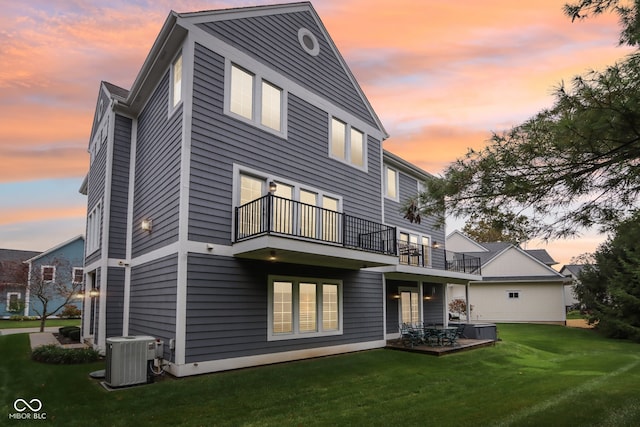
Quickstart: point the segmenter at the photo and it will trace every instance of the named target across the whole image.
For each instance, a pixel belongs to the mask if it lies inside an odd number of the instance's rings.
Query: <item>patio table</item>
[[[453,333],[457,330],[457,327],[433,326],[425,326],[424,329],[425,340],[428,340],[429,337],[436,337],[437,339],[436,343],[440,346],[444,345],[444,340]]]

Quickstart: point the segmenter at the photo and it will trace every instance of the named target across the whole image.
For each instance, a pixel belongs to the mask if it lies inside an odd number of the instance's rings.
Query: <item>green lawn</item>
[[[102,364],[71,366],[43,365],[29,361],[28,337],[24,334],[0,336],[0,417],[15,411],[12,406],[15,398],[40,399],[47,414],[47,425],[82,426],[151,426],[160,425],[209,426],[324,426],[328,425],[405,426],[640,426],[640,344],[601,338],[595,331],[544,325],[499,325],[500,342],[496,346],[439,357],[389,350],[377,350],[325,358],[180,379],[167,378],[154,384],[108,392],[88,376],[89,372],[102,368]]]
[[[30,328],[40,328],[40,320],[14,320],[0,319],[0,329]],[[45,327],[78,326],[80,326],[81,320],[79,319],[47,319]]]

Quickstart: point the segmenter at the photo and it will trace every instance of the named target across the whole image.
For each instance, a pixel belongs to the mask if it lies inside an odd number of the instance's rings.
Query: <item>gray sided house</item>
[[[9,249],[0,249],[0,317],[7,318],[17,315],[28,315],[28,311],[25,311],[28,288],[28,280],[29,272],[28,265],[24,262],[37,255],[41,252]]]
[[[455,262],[453,254],[445,255],[443,230],[434,228],[434,220],[411,225],[401,214],[402,201],[417,192],[427,173],[382,149],[387,133],[310,3],[301,3],[189,13],[171,12],[130,90],[101,82],[89,147],[91,166],[82,190],[87,195],[88,207],[85,270],[87,288],[82,335],[100,350],[109,336],[151,335],[162,340],[170,374],[182,376],[381,347],[398,334],[400,321],[446,323],[444,283],[465,283],[480,277],[476,267]]]

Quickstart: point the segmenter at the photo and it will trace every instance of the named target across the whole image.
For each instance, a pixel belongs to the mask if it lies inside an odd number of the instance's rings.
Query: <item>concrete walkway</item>
[[[39,332],[40,328],[26,328],[4,329],[0,329],[0,335],[5,335],[25,333],[29,333],[30,345],[32,350],[37,347],[44,345],[61,345],[53,334],[58,332],[59,327],[45,327],[45,332]],[[87,345],[80,343],[70,344],[62,345],[65,348],[83,348]]]

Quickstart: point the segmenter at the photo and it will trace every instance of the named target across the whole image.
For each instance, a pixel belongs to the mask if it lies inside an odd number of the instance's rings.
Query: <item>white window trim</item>
[[[52,275],[52,279],[50,280],[46,280],[46,282],[55,282],[57,270],[55,266],[51,265],[42,265],[41,268],[41,277],[43,282],[45,282],[44,276],[44,272],[45,268],[49,268],[53,269]]]
[[[403,229],[397,228],[397,234],[396,239],[399,244],[400,240],[400,234],[406,234],[410,236],[418,236],[418,245],[422,245],[423,238],[427,238],[429,240],[429,244],[427,246],[427,252],[428,262],[425,267],[432,267],[432,248],[433,240],[431,235],[423,233],[413,230]]]
[[[7,292],[6,297],[6,310],[7,312],[16,313],[20,311],[20,309],[15,310],[11,310],[10,307],[10,300],[11,296],[16,295],[17,295],[17,297],[18,303],[23,302],[21,293],[19,292]]]
[[[356,126],[352,126],[352,124],[333,115],[329,114],[329,121],[328,144],[329,149],[328,154],[329,157],[335,160],[360,170],[364,171],[368,171],[368,140],[367,133]],[[345,144],[345,158],[340,158],[333,155],[332,148],[333,141],[332,140],[332,129],[334,120],[338,121],[344,124],[345,128],[344,142]],[[363,165],[358,165],[351,162],[351,130],[353,129],[359,132],[363,135]]]
[[[383,190],[385,198],[391,200],[398,202],[399,200],[399,181],[400,175],[398,169],[393,168],[387,165],[384,165],[383,176],[383,180],[384,186]],[[388,196],[388,170],[393,171],[396,177],[395,182],[395,197]]]
[[[300,191],[304,190],[311,193],[315,193],[318,197],[319,202],[318,207],[322,207],[321,204],[322,197],[326,197],[334,199],[338,201],[338,212],[343,213],[343,199],[341,196],[318,189],[308,185],[293,181],[258,170],[234,164],[233,191],[233,204],[232,209],[240,205],[240,175],[248,175],[264,181],[266,185],[263,188],[264,195],[266,195],[268,183],[272,181],[277,184],[281,184],[293,187],[293,201],[300,201]]]
[[[342,280],[334,279],[297,277],[291,276],[276,276],[268,275],[268,310],[267,341],[277,341],[341,335],[343,335],[343,284]],[[292,295],[292,320],[293,332],[273,334],[273,284],[278,281],[293,282]],[[315,283],[317,286],[316,290],[317,296],[316,304],[317,328],[316,332],[299,332],[298,306],[299,302],[297,301],[298,291],[298,286],[301,282],[308,283]],[[338,330],[322,331],[322,284],[330,284],[338,286]]]
[[[318,55],[320,51],[320,47],[317,39],[315,35],[308,29],[303,27],[299,29],[298,34],[298,40],[301,46],[305,52],[314,57]],[[305,44],[304,39],[305,37],[309,37],[314,45],[311,49]]]
[[[83,277],[79,283],[75,280],[76,276],[76,272],[80,270],[81,271],[83,272],[83,276],[84,277],[84,269],[81,267],[74,267],[72,270],[72,283],[75,284],[81,284],[84,280],[84,279]]]
[[[169,117],[173,115],[180,107],[184,101],[184,58],[181,50],[173,59],[170,64],[169,69],[170,88],[169,92],[168,109],[168,113]],[[180,98],[178,102],[174,104],[174,98],[175,90],[174,81],[175,65],[179,58],[182,62],[181,66],[180,93]]]
[[[100,248],[102,216],[102,203],[100,200],[93,208],[87,217],[87,227],[86,250],[87,255],[91,255]]]
[[[265,77],[261,74],[252,70],[237,62],[226,59],[225,64],[224,89],[224,105],[223,112],[226,115],[279,137],[286,139],[288,131],[288,121],[287,117],[288,109],[288,93],[281,84]],[[230,107],[231,99],[231,68],[235,66],[253,75],[253,92],[252,119],[248,118],[233,112]],[[262,106],[262,83],[263,81],[280,90],[281,91],[280,110],[280,131],[262,124],[262,116],[261,112]]]

